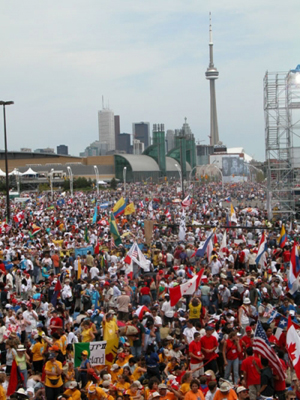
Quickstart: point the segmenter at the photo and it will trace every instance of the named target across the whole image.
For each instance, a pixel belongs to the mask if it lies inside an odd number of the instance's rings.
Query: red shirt
[[[259,385],[260,383],[260,379],[261,379],[260,375],[257,371],[255,366],[253,362],[255,360],[259,368],[262,368],[260,359],[258,357],[254,356],[250,356],[243,360],[241,366],[241,371],[245,372],[247,376],[245,377],[247,378],[246,385],[248,387],[251,385]]]
[[[189,346],[189,353],[191,353],[199,357],[201,357],[202,353],[201,352],[201,345],[200,341],[198,342],[192,341]],[[197,359],[192,356],[191,355],[190,362],[192,364],[197,364],[201,363],[201,361]]]
[[[275,391],[282,391],[286,390],[286,381],[281,379],[277,380],[278,379],[274,379],[274,387]],[[280,358],[281,366],[283,371],[286,372],[287,368],[286,363],[281,359]],[[276,372],[272,370],[274,376],[275,374],[276,376]]]
[[[207,337],[208,336],[203,336],[200,341],[202,349],[203,348],[203,354],[205,358],[205,360],[209,360],[215,356],[215,354],[214,352],[208,353],[206,353],[204,349],[206,349],[210,350],[218,346],[218,342],[215,336],[211,335],[213,336]]]
[[[150,295],[150,288],[146,286],[144,287],[142,287],[140,291],[141,295]]]
[[[226,353],[226,358],[229,360],[233,360],[237,359],[239,355],[237,347],[235,343],[229,339],[227,339],[226,344],[227,342]]]
[[[247,336],[246,334],[245,336],[244,336],[240,339],[240,343],[241,347],[246,348],[251,347],[252,345],[252,338]]]
[[[291,254],[290,251],[287,250],[283,252],[283,262],[289,262],[291,258]]]
[[[274,336],[276,335],[271,334],[268,338],[269,342],[274,344],[278,345],[278,341],[276,337]]]

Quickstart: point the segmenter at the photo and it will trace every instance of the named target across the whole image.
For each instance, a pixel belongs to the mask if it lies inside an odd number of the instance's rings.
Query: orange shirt
[[[226,400],[224,399],[231,400],[235,400],[237,399],[237,395],[235,391],[232,389],[230,389],[227,395],[226,395],[219,390],[218,389],[213,399],[214,400]]]
[[[189,390],[185,395],[184,400],[197,400],[202,399],[200,400],[205,400],[205,398],[201,390],[197,390],[199,391],[196,393],[195,393],[191,390]]]

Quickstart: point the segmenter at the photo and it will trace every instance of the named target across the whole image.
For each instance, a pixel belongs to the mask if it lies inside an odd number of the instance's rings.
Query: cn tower
[[[209,65],[205,73],[206,79],[210,80],[210,145],[216,145],[219,141],[218,123],[217,116],[216,100],[215,85],[215,80],[218,79],[219,74],[218,69],[214,67],[213,56],[213,47],[212,32],[211,17],[211,13],[209,13],[209,21],[210,19],[209,28]]]

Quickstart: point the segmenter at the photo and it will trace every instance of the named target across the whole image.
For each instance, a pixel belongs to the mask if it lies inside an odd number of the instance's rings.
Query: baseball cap
[[[167,385],[166,385],[162,383],[158,385],[158,389],[167,389]]]
[[[88,356],[88,352],[89,351],[85,350],[84,351],[83,350],[81,354],[84,355]]]
[[[249,326],[246,327],[246,332],[252,331],[252,328]]]

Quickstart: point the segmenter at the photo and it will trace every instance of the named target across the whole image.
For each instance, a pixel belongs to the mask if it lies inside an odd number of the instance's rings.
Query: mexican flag
[[[119,337],[116,335],[110,339],[106,341],[90,342],[82,343],[82,342],[74,344],[74,368],[79,367],[82,361],[81,355],[84,350],[88,352],[88,359],[91,365],[91,366],[102,365],[112,365],[116,359],[119,342]]]

